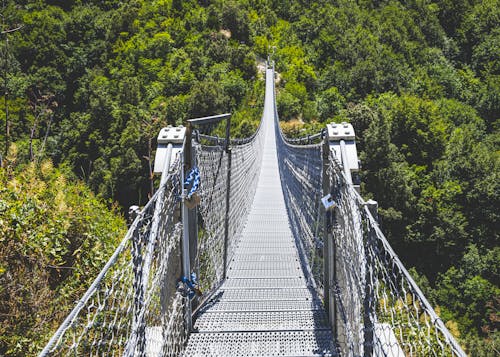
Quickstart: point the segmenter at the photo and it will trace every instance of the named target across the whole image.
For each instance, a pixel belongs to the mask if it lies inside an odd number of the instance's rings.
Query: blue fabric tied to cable
[[[201,296],[202,294],[201,290],[199,288],[196,275],[193,271],[188,279],[185,275],[181,279],[182,283],[184,284],[183,295],[188,297],[189,299],[193,299],[195,295],[197,296]]]
[[[198,167],[197,168],[196,166],[191,169],[186,178],[184,182],[184,188],[189,190],[186,198],[189,200],[198,189],[200,184],[200,173]]]

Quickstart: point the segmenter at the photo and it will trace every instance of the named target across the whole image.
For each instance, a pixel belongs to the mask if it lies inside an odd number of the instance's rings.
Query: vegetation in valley
[[[41,351],[41,342],[46,342],[91,283],[116,247],[125,232],[123,219],[102,200],[97,198],[85,184],[77,179],[67,168],[56,169],[50,160],[16,166],[15,159],[16,145],[12,146],[8,165],[0,170],[0,299],[0,354],[4,356],[16,356],[35,355]]]
[[[18,0],[3,2],[4,30],[22,28],[3,35],[1,66],[7,83],[9,123],[7,132],[5,107],[0,104],[0,138],[2,159],[0,209],[0,268],[2,315],[0,354],[17,355],[35,351],[46,338],[47,330],[61,316],[48,301],[64,306],[77,296],[116,243],[124,225],[114,212],[98,215],[114,200],[123,208],[146,202],[150,193],[150,164],[154,156],[155,138],[161,126],[180,124],[186,119],[232,111],[232,135],[247,136],[257,127],[261,112],[263,85],[257,67],[269,54],[276,62],[278,77],[278,110],[288,135],[298,136],[317,132],[329,121],[350,121],[356,129],[362,167],[363,196],[379,201],[382,228],[393,246],[414,275],[451,330],[474,357],[498,354],[500,293],[498,227],[499,216],[500,8],[499,0],[360,0],[356,1],[256,0],[162,0],[146,1]],[[93,249],[100,251],[92,269],[83,268]],[[88,213],[74,214],[80,205]],[[27,290],[14,286],[21,281]]]

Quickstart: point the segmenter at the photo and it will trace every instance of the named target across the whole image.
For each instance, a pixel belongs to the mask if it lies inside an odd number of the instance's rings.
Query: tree
[[[325,121],[332,118],[339,113],[341,109],[345,106],[345,99],[340,93],[337,87],[332,87],[318,94],[318,108],[319,116],[320,120]]]
[[[72,307],[76,298],[84,292],[108,259],[124,232],[124,223],[114,210],[108,209],[106,203],[96,198],[87,187],[68,173],[55,169],[50,161],[42,161],[39,166],[34,163],[18,166],[11,165],[0,169],[0,284],[0,311],[1,315],[0,332],[0,354],[7,356],[33,355],[39,352],[51,333],[59,324]]]

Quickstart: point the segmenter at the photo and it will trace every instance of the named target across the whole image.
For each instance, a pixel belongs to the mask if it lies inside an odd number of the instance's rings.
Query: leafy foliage
[[[363,170],[363,193],[378,200],[382,227],[400,256],[426,284],[426,293],[473,355],[491,355],[498,340],[498,256],[499,158],[500,76],[499,53],[500,4],[498,0],[451,0],[311,1],[209,0],[99,1],[22,0],[5,2],[6,26],[24,25],[22,29],[9,34],[9,46],[0,60],[8,71],[7,82],[10,133],[0,132],[0,141],[16,143],[18,160],[24,163],[50,158],[57,166],[67,166],[101,197],[118,201],[122,207],[145,202],[150,194],[150,163],[154,155],[155,138],[161,126],[181,124],[187,118],[232,111],[231,131],[234,136],[249,136],[258,125],[263,88],[256,68],[268,55],[277,62],[278,109],[288,135],[301,136],[316,132],[328,121],[351,121],[356,129]],[[49,279],[44,269],[37,268],[39,282]],[[222,126],[214,132],[223,136]],[[64,243],[57,249],[70,249]],[[21,175],[17,171],[4,177]]]
[[[73,175],[54,168],[51,161],[44,161],[40,165],[32,164],[16,166],[10,164],[5,168],[0,169],[0,293],[2,323],[0,329],[0,354],[7,356],[32,355],[39,352],[51,332],[55,329],[96,276],[115,248],[124,233],[124,221],[114,211],[110,211],[105,202],[99,199],[82,183],[74,179]]]

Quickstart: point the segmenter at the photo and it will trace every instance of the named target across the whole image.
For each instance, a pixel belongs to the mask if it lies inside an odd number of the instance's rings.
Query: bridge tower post
[[[374,249],[375,245],[376,234],[373,225],[369,224],[368,227],[367,237],[365,241],[366,263],[367,268],[365,271],[365,287],[363,305],[364,337],[364,357],[370,357],[374,355],[375,341],[375,315],[376,303],[374,289],[374,282],[376,278],[373,271],[368,267],[372,267],[374,264],[370,250]],[[375,201],[370,199],[364,203],[366,207],[375,220],[378,221],[378,203]]]
[[[188,207],[185,203],[186,199],[186,190],[184,187],[185,172],[190,169],[192,152],[191,147],[191,127],[189,126],[170,127],[162,128],[158,136],[158,146],[155,157],[154,173],[161,173],[161,179],[160,188],[163,187],[169,174],[171,163],[173,163],[177,154],[181,154],[183,162],[183,169],[181,169],[181,189],[182,207],[181,214],[183,226],[182,247],[182,272],[183,276],[190,277],[190,257],[189,248],[190,234],[193,230],[190,226],[190,215]],[[186,305],[185,317],[186,325],[188,332],[192,327],[191,319],[191,304],[189,298]],[[168,297],[162,294],[162,308],[168,301]],[[158,198],[157,205],[163,204],[164,195]]]
[[[190,258],[190,224],[191,226],[189,208],[186,203],[187,199],[187,189],[184,185],[186,173],[191,169],[192,163],[191,157],[192,153],[192,129],[189,123],[186,128],[186,134],[184,142],[183,159],[183,167],[181,171],[182,175],[181,180],[183,186],[182,189],[182,223],[183,227],[182,244],[182,272],[184,277],[190,279],[191,275]],[[187,332],[192,331],[192,307],[190,298],[188,296],[186,303],[185,320]]]
[[[333,212],[334,206],[332,202],[331,206],[324,205],[325,213],[323,231],[323,239],[324,241],[323,250],[324,294],[325,309],[328,315],[331,326],[334,339],[337,340],[337,308],[334,294],[331,294],[336,278],[335,240],[332,233],[333,227]],[[322,159],[323,163],[322,168],[322,188],[324,197],[327,198],[330,196],[330,180],[328,176],[328,170],[329,166],[331,145],[328,135],[325,135],[322,152]]]
[[[225,230],[224,245],[223,270],[223,279],[226,279],[227,275],[227,268],[228,264],[227,260],[228,256],[229,234],[229,226],[230,204],[231,176],[232,164],[232,154],[230,144],[230,130],[231,116],[228,116],[226,120],[226,130],[225,145],[225,149],[227,156],[227,179],[226,196],[225,205],[226,203],[225,213],[224,232]]]
[[[354,189],[359,193],[360,187],[359,177],[358,173],[360,168],[357,151],[354,128],[350,123],[342,122],[341,124],[337,123],[327,124],[327,131],[330,144],[330,148],[337,160],[342,166],[345,177],[349,185],[353,185]]]
[[[335,240],[334,229],[336,229],[335,208],[336,206],[332,196],[329,172],[330,162],[331,157],[330,154],[334,149],[335,141],[327,129],[325,136],[322,153],[323,159],[323,167],[322,182],[324,198],[322,199],[325,210],[325,217],[323,231],[324,240],[323,253],[324,289],[325,306],[332,329],[334,339],[338,341],[338,312],[337,301],[335,297],[335,293],[337,277],[337,249]]]
[[[327,124],[326,132],[323,149],[323,183],[324,203],[326,210],[324,233],[324,257],[325,287],[325,297],[326,307],[333,330],[334,338],[338,340],[339,327],[338,314],[338,308],[335,294],[338,294],[339,284],[337,277],[337,253],[336,238],[337,234],[343,227],[342,219],[335,216],[336,209],[336,205],[334,201],[335,192],[331,192],[332,189],[330,179],[327,174],[332,155],[342,168],[345,179],[348,185],[352,185],[357,192],[360,189],[358,172],[359,166],[354,129],[351,124],[344,122]]]

